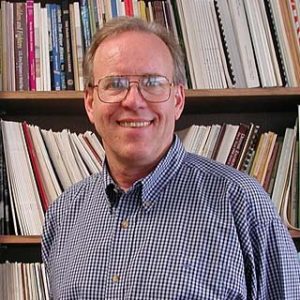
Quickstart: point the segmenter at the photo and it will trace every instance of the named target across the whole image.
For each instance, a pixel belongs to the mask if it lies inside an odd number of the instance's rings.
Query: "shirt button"
[[[124,219],[121,223],[121,228],[124,229],[128,229],[129,225],[129,221],[126,219],[125,221]]]
[[[114,283],[118,283],[120,280],[120,276],[118,275],[114,275],[112,276],[112,280]]]

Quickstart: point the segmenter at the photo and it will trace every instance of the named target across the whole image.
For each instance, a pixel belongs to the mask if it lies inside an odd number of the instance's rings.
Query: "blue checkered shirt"
[[[255,180],[231,168],[186,152],[176,136],[173,145],[154,171],[145,178],[138,181],[125,193],[114,184],[105,166],[102,172],[75,185],[62,194],[47,212],[42,241],[42,256],[48,270],[51,292],[54,299],[120,299],[158,300],[179,299],[183,300],[208,299],[279,299],[300,299],[300,278],[299,263],[293,242],[275,210],[269,197]]]

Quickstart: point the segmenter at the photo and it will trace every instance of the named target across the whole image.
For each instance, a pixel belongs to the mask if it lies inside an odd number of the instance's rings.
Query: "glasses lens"
[[[152,76],[144,76],[140,81],[140,90],[142,94],[145,99],[151,102],[162,102],[168,100],[170,95],[170,83],[166,77],[154,75],[150,75]]]
[[[110,103],[123,101],[125,99],[130,88],[133,83],[138,84],[138,89],[142,97],[146,100],[150,102],[163,102],[168,100],[170,96],[171,86],[170,82],[167,78],[163,76],[153,75],[149,75],[145,76],[137,76],[140,78],[137,80],[131,80],[126,76],[111,76],[105,77],[99,80],[98,87],[98,95],[101,101]]]
[[[118,102],[122,101],[124,97],[125,97],[129,86],[129,80],[127,77],[115,76],[110,76],[101,79],[98,84],[98,94],[100,99],[105,102]]]

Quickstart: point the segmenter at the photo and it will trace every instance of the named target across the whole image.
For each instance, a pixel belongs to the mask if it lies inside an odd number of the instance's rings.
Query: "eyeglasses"
[[[175,85],[169,81],[165,76],[157,75],[124,75],[120,76],[108,76],[100,79],[97,85],[91,86],[97,89],[97,93],[99,98],[102,102],[109,103],[115,103],[123,101],[127,96],[130,89],[133,83],[137,84],[137,88],[140,94],[145,100],[149,102],[158,103],[167,101],[170,97],[171,91],[171,87]],[[129,80],[133,77],[137,77],[137,80]]]

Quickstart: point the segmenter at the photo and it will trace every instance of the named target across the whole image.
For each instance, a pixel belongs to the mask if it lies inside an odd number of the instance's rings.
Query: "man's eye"
[[[157,77],[148,77],[144,79],[143,82],[143,86],[148,87],[153,87],[160,86],[161,84]]]
[[[112,79],[106,82],[105,87],[105,89],[124,89],[124,88],[126,89],[128,85],[126,80],[122,78],[114,78],[116,79]]]

